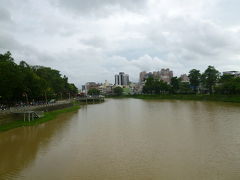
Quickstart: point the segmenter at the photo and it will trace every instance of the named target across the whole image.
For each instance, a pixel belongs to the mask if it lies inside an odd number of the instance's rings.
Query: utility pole
[[[45,101],[47,105],[47,94],[45,90]]]
[[[24,96],[26,97],[26,102],[28,105],[28,96],[26,92],[24,92],[23,95]]]

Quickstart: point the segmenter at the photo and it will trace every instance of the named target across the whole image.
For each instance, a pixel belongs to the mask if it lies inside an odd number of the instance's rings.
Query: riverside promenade
[[[35,111],[44,109],[48,110],[47,109],[56,107],[60,106],[64,106],[72,103],[72,101],[70,100],[66,100],[62,101],[59,101],[52,103],[43,104],[35,105],[19,106],[15,107],[11,107],[5,110],[0,110],[0,114],[12,114],[24,112],[29,111]]]

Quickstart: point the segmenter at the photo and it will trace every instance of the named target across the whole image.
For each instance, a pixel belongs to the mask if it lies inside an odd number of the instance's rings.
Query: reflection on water
[[[34,127],[24,127],[5,132],[0,134],[0,179],[6,179],[43,180],[48,179],[53,180],[63,179],[100,180],[157,180],[161,179],[206,180],[240,180],[240,174],[240,106],[235,104],[208,102],[180,101],[157,101],[130,99],[111,100],[102,104],[92,105],[82,107],[77,114],[69,114],[62,116],[56,120]]]
[[[11,179],[23,169],[31,165],[31,164],[36,158],[38,153],[43,153],[49,149],[48,144],[57,140],[59,136],[55,133],[63,133],[67,130],[69,122],[66,119],[72,116],[68,113],[68,117],[64,115],[57,119],[57,122],[53,121],[45,124],[41,124],[37,126],[28,127],[24,127],[16,129],[0,134],[0,179]]]

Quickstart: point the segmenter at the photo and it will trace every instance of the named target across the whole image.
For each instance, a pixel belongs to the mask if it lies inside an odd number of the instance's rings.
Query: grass
[[[158,100],[162,99],[163,100],[189,100],[206,101],[212,101],[227,102],[240,103],[240,95],[218,95],[194,94],[165,94],[163,95],[132,95],[116,96],[114,97],[113,95],[113,98],[132,98],[143,99]]]
[[[54,119],[58,116],[64,113],[67,113],[76,111],[81,107],[78,105],[74,105],[74,106],[62,109],[49,112],[48,112],[44,114],[44,117],[37,119],[34,120],[30,122],[24,122],[23,119],[19,120],[21,119],[16,120],[13,122],[1,125],[0,126],[0,132],[2,131],[6,131],[14,128],[26,126],[32,126],[40,124]]]

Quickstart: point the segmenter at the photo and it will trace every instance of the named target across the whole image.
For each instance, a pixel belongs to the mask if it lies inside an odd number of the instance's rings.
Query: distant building
[[[101,86],[100,85],[98,89],[100,90],[101,94],[106,95],[111,95],[113,92],[112,93],[113,89],[113,85],[111,84],[106,80],[105,81]]]
[[[100,85],[95,82],[87,82],[83,87],[82,85],[82,89],[87,95],[87,93],[90,89],[94,89],[95,87],[97,90]]]
[[[190,81],[189,77],[185,74],[184,74],[180,76],[181,82],[188,82],[186,83],[190,82]]]
[[[171,81],[172,76],[173,78],[173,71],[171,71],[171,70],[167,68],[168,69],[161,69],[161,71],[148,72],[148,73],[145,71],[141,72],[140,75],[140,83],[144,82],[147,78],[152,77],[155,79],[159,79],[164,81],[165,82],[169,84]]]
[[[130,84],[129,83],[129,75],[124,73],[125,72],[121,72],[117,75],[115,75],[115,85],[119,85],[122,86]]]
[[[139,82],[143,82],[146,74],[147,74],[146,71],[142,71],[144,72],[140,72],[139,78]]]
[[[141,94],[143,87],[144,86],[140,83],[131,83],[129,86],[130,90],[130,94]]]
[[[222,75],[231,75],[236,77],[240,77],[240,71],[226,71],[222,73],[224,74]]]
[[[160,79],[169,84],[170,84],[171,80],[173,76],[173,71],[171,71],[167,68],[168,69],[161,69],[160,74]]]

